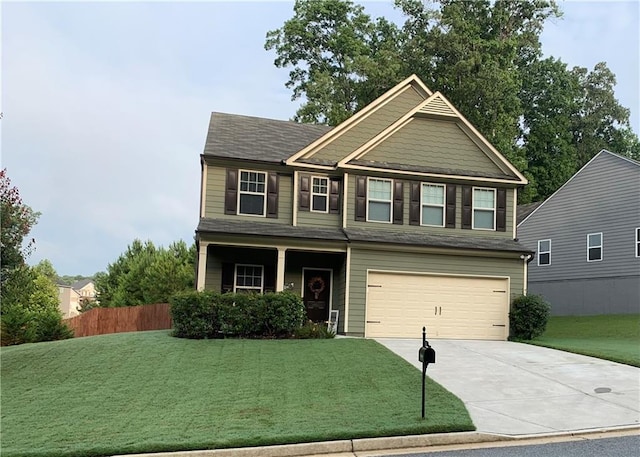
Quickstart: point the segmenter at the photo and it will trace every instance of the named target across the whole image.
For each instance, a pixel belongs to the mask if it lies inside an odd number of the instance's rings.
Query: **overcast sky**
[[[179,238],[191,244],[198,219],[200,160],[211,110],[279,119],[290,119],[298,105],[284,86],[289,71],[273,66],[274,53],[263,50],[266,32],[280,27],[292,14],[292,2],[91,3],[87,2],[57,3],[4,2],[2,6],[2,165],[28,205],[43,214],[32,233],[36,240],[36,250],[28,262],[33,264],[47,257],[60,274],[92,274],[106,269],[136,237],[166,246]],[[560,58],[566,63],[590,68],[604,60],[617,77],[616,97],[631,110],[633,130],[639,133],[639,2],[561,2],[565,18],[548,23],[542,37],[544,54]],[[389,2],[363,2],[371,16],[400,17]]]

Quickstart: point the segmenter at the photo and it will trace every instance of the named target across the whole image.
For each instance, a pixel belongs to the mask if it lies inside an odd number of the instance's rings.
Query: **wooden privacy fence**
[[[75,337],[81,337],[113,333],[168,329],[172,328],[172,322],[168,303],[127,307],[107,308],[95,308],[64,321],[74,332]]]

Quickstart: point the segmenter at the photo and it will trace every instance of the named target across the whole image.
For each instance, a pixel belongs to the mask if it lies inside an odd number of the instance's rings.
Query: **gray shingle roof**
[[[232,234],[258,236],[295,238],[340,241],[347,241],[347,237],[340,228],[308,227],[296,227],[284,224],[274,223],[248,221],[244,220],[240,221],[225,219],[201,218],[196,232],[227,234]]]
[[[523,220],[544,202],[540,201],[521,205],[517,205],[516,210],[516,219],[517,219],[516,223],[519,225]]]
[[[283,224],[262,222],[240,221],[224,219],[201,218],[196,232],[269,237],[279,237],[349,242],[353,241],[420,246],[428,247],[451,248],[522,253],[532,252],[517,242],[510,239],[487,237],[467,237],[455,235],[437,235],[395,230],[372,230],[368,228],[347,228],[295,227]]]
[[[264,161],[277,163],[288,158],[332,129],[324,125],[302,124],[297,122],[276,120],[247,116],[213,112],[211,116],[208,133],[204,150],[204,155],[217,157]]]
[[[357,241],[420,246],[428,247],[451,248],[479,250],[531,253],[531,251],[519,243],[511,239],[488,237],[467,237],[455,235],[437,235],[420,233],[385,230],[374,230],[363,228],[349,228],[344,230],[350,241]]]
[[[88,278],[87,279],[83,279],[75,282],[71,284],[71,287],[74,289],[78,290],[82,288],[93,281],[92,279]]]

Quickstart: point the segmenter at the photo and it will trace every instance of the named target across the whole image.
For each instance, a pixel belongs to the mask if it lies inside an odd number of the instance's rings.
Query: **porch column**
[[[286,248],[278,247],[277,263],[276,286],[276,292],[280,292],[284,290],[285,265],[285,260]]]
[[[198,292],[204,290],[205,286],[205,282],[207,259],[207,252],[209,243],[204,242],[200,241],[199,246],[198,259],[197,280],[196,284]]]

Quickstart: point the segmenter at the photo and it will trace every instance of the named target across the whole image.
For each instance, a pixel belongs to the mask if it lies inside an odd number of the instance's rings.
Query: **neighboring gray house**
[[[640,163],[607,151],[603,149],[550,197],[518,222],[518,236],[521,243],[537,253],[529,265],[528,293],[541,294],[552,304],[552,315],[583,315],[640,313]]]

